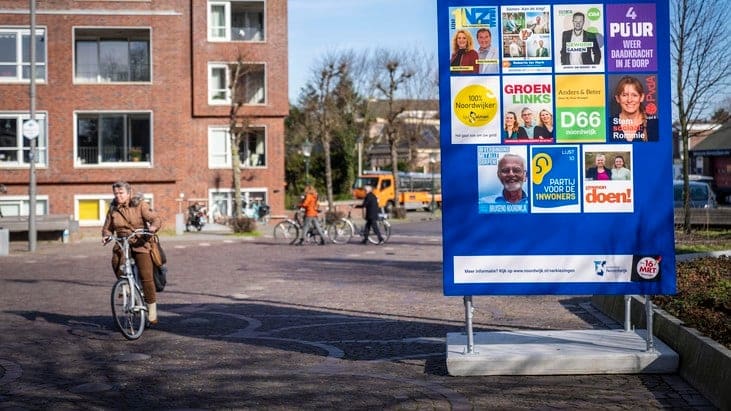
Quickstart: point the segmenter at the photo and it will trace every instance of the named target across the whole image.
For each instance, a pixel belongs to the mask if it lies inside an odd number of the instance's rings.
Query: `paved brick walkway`
[[[249,239],[227,235],[195,233],[163,240],[169,257],[170,278],[167,290],[159,295],[160,323],[135,342],[126,341],[113,328],[108,298],[113,278],[109,265],[110,249],[90,241],[72,244],[41,244],[33,255],[13,247],[11,255],[0,260],[0,409],[97,409],[116,408],[217,409],[522,409],[712,409],[712,405],[676,375],[617,375],[454,377],[447,375],[445,361],[445,335],[463,329],[462,299],[441,295],[441,238],[394,235],[386,246],[337,245],[296,247],[274,244],[271,238]],[[546,296],[542,297],[475,297],[475,331],[522,329],[579,329],[608,327],[592,313],[585,297]]]

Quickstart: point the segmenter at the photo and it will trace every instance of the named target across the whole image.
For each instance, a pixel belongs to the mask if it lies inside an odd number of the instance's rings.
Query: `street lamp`
[[[364,140],[362,135],[357,138],[358,159],[358,176],[362,175],[362,158],[363,144]]]
[[[308,186],[309,184],[309,168],[310,158],[312,151],[313,144],[308,139],[303,142],[301,147],[302,153],[305,158],[305,165],[306,179],[305,181]]]
[[[429,154],[429,160],[431,172],[431,199],[430,210],[432,214],[436,211],[435,195],[435,176],[434,169],[437,159],[437,154],[433,152]]]

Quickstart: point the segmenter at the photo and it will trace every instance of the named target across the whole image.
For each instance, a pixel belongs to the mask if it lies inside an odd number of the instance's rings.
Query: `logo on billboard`
[[[633,259],[633,264],[632,281],[654,281],[659,280],[661,274],[660,267],[661,256],[635,256]]]

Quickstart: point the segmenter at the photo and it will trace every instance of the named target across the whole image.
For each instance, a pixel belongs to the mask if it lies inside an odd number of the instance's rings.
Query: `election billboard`
[[[438,40],[441,134],[444,295],[609,294],[672,294],[676,292],[673,220],[669,5],[661,1],[559,2],[438,0]]]

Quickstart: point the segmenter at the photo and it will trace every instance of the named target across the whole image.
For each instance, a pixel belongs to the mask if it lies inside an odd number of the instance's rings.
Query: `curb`
[[[682,321],[659,308],[653,308],[653,334],[678,353],[680,360],[678,372],[680,376],[702,394],[719,409],[731,409],[731,392],[728,388],[728,383],[731,379],[731,350],[726,349],[723,345],[703,335],[693,328],[686,327]],[[594,295],[592,299],[592,304],[606,314],[620,323],[624,323],[624,297],[611,295]],[[644,299],[637,296],[631,296],[631,322],[639,328],[646,327],[646,323]]]

